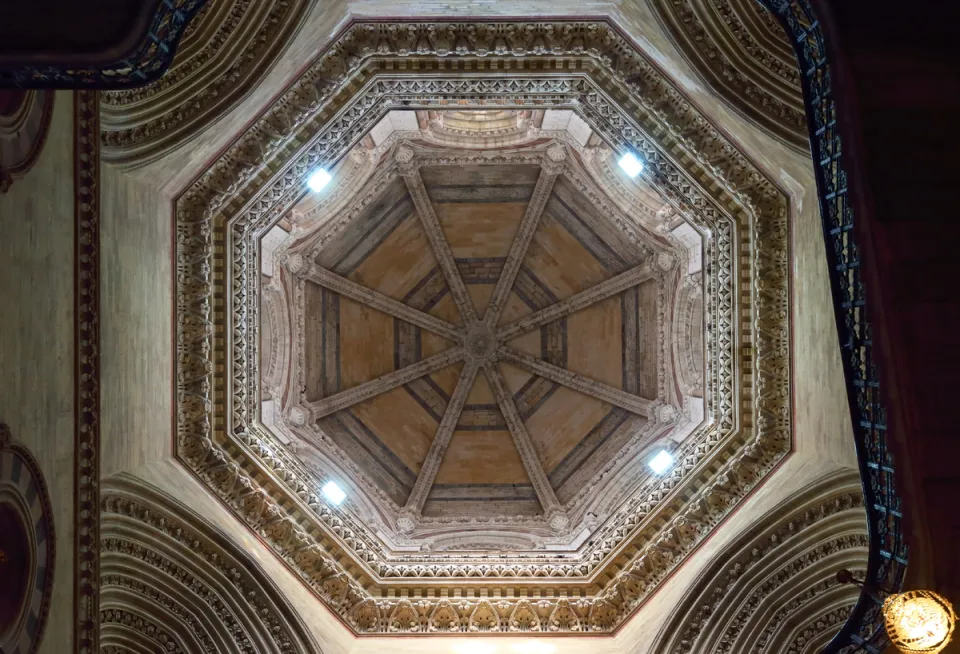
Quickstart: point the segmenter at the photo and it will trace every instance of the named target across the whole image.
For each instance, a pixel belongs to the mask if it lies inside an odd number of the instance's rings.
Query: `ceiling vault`
[[[503,360],[517,365],[534,374],[581,393],[646,417],[651,417],[654,401],[639,397],[585,376],[532,357],[505,345],[500,345],[498,352],[499,357]]]
[[[656,277],[657,273],[650,263],[645,262],[616,276],[584,290],[568,298],[523,317],[497,330],[497,337],[500,342],[505,342],[574,313]]]
[[[413,308],[378,292],[311,263],[305,267],[303,274],[304,278],[339,294],[444,337],[459,343],[464,335],[464,330],[441,319]]]
[[[557,498],[556,494],[540,461],[532,440],[524,424],[513,397],[508,391],[501,374],[494,363],[484,364],[485,374],[519,453],[523,464],[530,478],[544,513],[553,528],[560,530],[567,526],[568,519]]]
[[[495,329],[499,320],[536,230],[545,207],[552,193],[554,185],[560,173],[560,164],[567,156],[562,146],[554,146],[548,152],[548,159],[553,165],[542,170],[515,238],[508,253],[501,275],[491,297],[484,319],[488,327]]]
[[[344,391],[313,402],[308,402],[306,406],[311,422],[384,393],[458,362],[464,358],[463,348],[451,348],[435,355],[421,360],[415,363]]]
[[[476,313],[449,245],[444,237],[442,229],[418,170],[414,167],[400,170],[422,224],[427,237],[434,251],[440,267],[450,289],[455,303],[465,324],[476,322]],[[397,162],[410,161],[413,155],[412,148],[399,148],[397,155]],[[409,155],[404,151],[409,149]]]
[[[463,367],[454,392],[448,404],[417,478],[416,482],[398,522],[401,531],[412,530],[414,525],[413,518],[419,515],[433,485],[445,453],[454,433],[464,405],[473,385],[479,370],[480,362],[469,358]]]

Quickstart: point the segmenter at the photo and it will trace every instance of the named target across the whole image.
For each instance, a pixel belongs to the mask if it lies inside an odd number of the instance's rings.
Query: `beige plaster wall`
[[[26,176],[14,182],[8,193],[0,195],[0,223],[3,229],[0,250],[0,419],[9,425],[14,439],[28,446],[44,474],[53,507],[56,542],[56,558],[52,604],[40,650],[41,654],[66,652],[72,650],[73,615],[74,501],[74,273],[73,94],[61,91],[56,95],[49,135],[37,163]]]

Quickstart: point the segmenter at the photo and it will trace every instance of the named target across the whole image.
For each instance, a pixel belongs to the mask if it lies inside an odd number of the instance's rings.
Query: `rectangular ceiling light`
[[[307,183],[308,187],[314,192],[318,192],[324,188],[331,180],[331,175],[325,169],[319,168],[309,176]]]
[[[644,165],[633,153],[628,152],[622,156],[619,162],[620,167],[632,178],[634,178],[642,172]]]
[[[673,456],[665,450],[661,449],[648,463],[649,466],[655,474],[661,474],[670,468],[674,461]]]
[[[336,506],[341,504],[346,497],[346,493],[338,484],[333,481],[328,481],[322,488],[322,492],[325,498],[332,504]]]

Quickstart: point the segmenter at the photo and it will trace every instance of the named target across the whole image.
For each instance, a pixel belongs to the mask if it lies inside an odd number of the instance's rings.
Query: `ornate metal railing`
[[[53,65],[41,67],[27,66],[0,69],[0,85],[27,88],[90,89],[123,89],[143,86],[160,78],[170,66],[180,40],[189,22],[205,4],[208,0],[161,0],[144,39],[134,52],[123,60],[101,68],[75,68],[65,65]]]
[[[809,0],[761,0],[780,20],[793,43],[800,67],[828,261],[833,299],[870,532],[870,549],[864,589],[845,625],[825,649],[824,653],[851,652],[880,653],[888,643],[881,613],[882,593],[901,589],[907,561],[907,550],[902,529],[901,501],[894,487],[894,461],[887,445],[887,421],[874,356],[873,340],[861,271],[861,259],[854,232],[854,213],[849,195],[824,34]]]

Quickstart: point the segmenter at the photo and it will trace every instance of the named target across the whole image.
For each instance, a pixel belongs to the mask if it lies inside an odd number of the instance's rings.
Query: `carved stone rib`
[[[414,170],[403,175],[413,202],[435,254],[440,268],[449,286],[455,303],[465,324],[476,322],[476,313],[474,307],[458,269],[452,252],[443,232],[418,170]]]
[[[572,296],[562,301],[535,312],[497,330],[497,337],[500,342],[505,342],[539,327],[586,308],[594,304],[624,291],[636,285],[655,277],[658,273],[647,262]]]
[[[376,291],[313,264],[306,269],[304,274],[305,278],[334,292],[449,339],[459,344],[463,339],[464,331],[452,324],[406,305]]]
[[[471,358],[467,358],[454,391],[447,405],[445,412],[404,509],[408,513],[419,515],[431,489],[447,448],[452,438],[466,400],[473,386],[479,370],[479,362]]]
[[[328,397],[308,403],[306,407],[310,412],[311,420],[316,420],[386,392],[460,361],[464,356],[463,348],[457,347],[445,351],[398,370],[386,374],[371,381]]]
[[[487,379],[513,438],[521,459],[536,492],[545,514],[552,510],[561,507],[559,501],[535,450],[531,437],[526,429],[512,396],[507,389],[500,373],[495,364],[486,364],[484,369]]]
[[[485,323],[491,328],[495,328],[499,320],[535,232],[546,204],[552,192],[557,176],[542,170],[532,196],[528,204],[522,221],[508,253],[502,272],[489,302],[484,319]]]
[[[502,361],[513,363],[534,374],[576,391],[643,416],[651,417],[653,401],[634,395],[571,371],[558,367],[530,356],[506,346],[501,346],[497,352]]]

